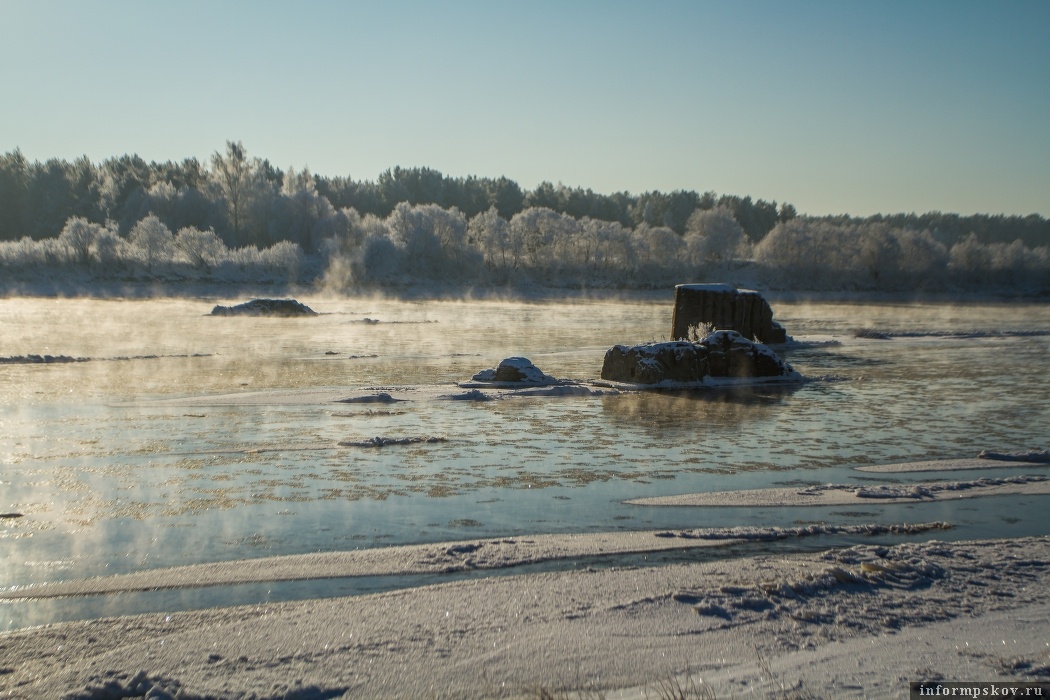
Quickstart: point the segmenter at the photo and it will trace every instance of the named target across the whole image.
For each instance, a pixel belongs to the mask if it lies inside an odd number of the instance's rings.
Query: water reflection
[[[602,397],[602,409],[614,424],[627,428],[643,428],[656,434],[676,432],[686,428],[700,430],[707,434],[724,430],[738,430],[742,424],[751,421],[768,420],[772,413],[780,408],[789,397],[801,388],[801,384],[772,387],[730,387],[717,389],[644,391]]]

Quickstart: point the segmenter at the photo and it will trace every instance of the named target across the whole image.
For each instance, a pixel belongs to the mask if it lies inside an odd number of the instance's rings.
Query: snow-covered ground
[[[708,687],[716,696],[799,697],[906,698],[909,681],[1050,681],[1050,605],[1043,594],[1050,583],[1050,537],[1002,541],[865,545],[811,554],[775,554],[651,568],[594,569],[477,579],[367,596],[74,622],[0,634],[0,692],[9,697],[59,698],[170,697],[191,698],[476,697],[535,697],[542,691],[603,691],[608,698],[657,698],[663,683]],[[446,556],[480,553],[461,544],[446,548]],[[600,551],[602,539],[592,537],[581,550]],[[228,563],[231,572],[245,565]]]

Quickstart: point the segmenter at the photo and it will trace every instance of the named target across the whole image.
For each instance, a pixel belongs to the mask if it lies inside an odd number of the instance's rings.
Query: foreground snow
[[[4,696],[90,699],[158,694],[161,689],[184,698],[479,697],[535,697],[537,689],[602,689],[609,698],[658,697],[659,683],[688,674],[723,697],[798,689],[817,697],[907,697],[908,680],[1017,680],[1050,678],[1050,606],[1043,595],[1050,584],[1050,537],[1015,540],[863,546],[806,555],[777,555],[639,569],[586,570],[479,579],[367,596],[66,623],[0,635],[0,691]]]

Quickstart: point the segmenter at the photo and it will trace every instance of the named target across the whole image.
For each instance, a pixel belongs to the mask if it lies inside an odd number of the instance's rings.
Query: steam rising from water
[[[799,518],[773,509],[654,513],[620,503],[621,499],[687,492],[863,480],[851,466],[1042,447],[1050,428],[1050,340],[1044,335],[997,337],[991,331],[1050,331],[1050,305],[967,305],[775,304],[775,311],[792,336],[819,341],[783,352],[802,374],[841,379],[784,390],[757,389],[708,394],[635,394],[477,402],[421,400],[383,406],[294,401],[288,398],[314,389],[349,394],[364,387],[443,385],[448,388],[506,357],[523,355],[557,378],[595,379],[610,345],[665,339],[670,329],[671,300],[544,302],[301,298],[322,316],[302,319],[208,317],[211,306],[239,300],[0,299],[0,357],[44,354],[128,360],[54,364],[0,364],[0,512],[20,512],[25,517],[0,520],[4,581],[20,584],[174,564],[384,544],[538,532],[779,524]],[[980,507],[937,504],[919,512],[886,506],[876,517],[970,522],[951,536],[1038,531],[1045,521],[1008,523],[1034,504],[1005,502]],[[899,333],[982,332],[978,338],[914,337],[874,340],[852,337],[858,326]],[[339,444],[375,439],[439,436],[446,442],[401,444],[373,450],[339,448]],[[855,522],[850,513],[814,512],[814,521]],[[255,403],[223,400],[251,394]]]

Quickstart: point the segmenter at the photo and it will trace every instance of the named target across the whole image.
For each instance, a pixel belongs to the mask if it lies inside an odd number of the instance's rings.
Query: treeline
[[[927,290],[1003,288],[1050,293],[1050,222],[1039,216],[962,216],[937,213],[852,218],[799,216],[792,205],[691,192],[604,195],[545,183],[528,192],[507,178],[452,178],[427,168],[389,170],[374,182],[317,176],[304,169],[283,171],[247,154],[240,143],[229,142],[206,167],[194,159],[157,165],[129,155],[94,165],[86,159],[29,164],[17,150],[0,159],[0,270],[11,280],[76,279],[287,281],[351,290],[360,286],[414,283],[630,287],[666,286],[679,281],[723,280],[798,289]]]
[[[979,214],[967,216],[952,213],[930,212],[923,214],[901,214],[885,215],[879,214],[866,218],[841,216],[835,217],[822,217],[823,221],[838,225],[856,225],[866,223],[886,224],[891,227],[916,231],[929,231],[939,241],[950,246],[972,235],[983,243],[1011,243],[1018,240],[1026,246],[1035,247],[1050,244],[1050,221],[1036,214],[1017,216]]]
[[[973,232],[949,246],[940,241],[934,231],[896,227],[884,220],[840,221],[800,217],[775,227],[752,251],[753,261],[763,269],[765,284],[785,288],[824,290],[943,291],[974,290],[1019,291],[1044,295],[1050,293],[1050,245],[1028,247],[1022,241],[982,243]]]
[[[192,157],[179,162],[148,163],[135,154],[111,158],[96,165],[84,157],[71,162],[59,159],[31,163],[17,150],[0,156],[0,240],[41,239],[55,236],[70,217],[79,216],[98,223],[113,221],[122,235],[151,212],[173,231],[188,226],[214,230],[228,246],[268,246],[283,239],[298,243],[309,254],[318,239],[302,229],[303,216],[350,208],[362,215],[389,216],[399,203],[435,205],[457,209],[470,219],[492,207],[506,220],[528,208],[541,207],[578,219],[587,218],[615,222],[625,227],[667,227],[681,235],[694,211],[726,207],[753,241],[760,241],[778,224],[798,216],[794,205],[710,192],[685,191],[606,194],[544,182],[527,191],[508,178],[451,177],[429,168],[392,168],[373,181],[276,168],[267,160],[249,156],[240,142],[227,142],[224,153],[215,152],[207,165]],[[826,219],[835,224],[885,223],[895,228],[929,232],[948,246],[974,233],[982,243],[1021,241],[1029,247],[1050,244],[1050,221],[1040,216],[961,215],[933,212],[924,214],[876,215],[866,219],[839,217]]]
[[[228,246],[268,246],[282,239],[298,243],[307,253],[312,252],[318,238],[301,227],[305,216],[323,217],[327,212],[350,208],[363,215],[389,216],[398,204],[432,204],[457,209],[470,219],[492,207],[507,220],[529,207],[544,207],[569,216],[616,222],[623,226],[665,226],[683,235],[689,216],[698,209],[729,207],[750,237],[760,239],[778,222],[796,216],[794,207],[750,198],[689,191],[599,194],[592,191],[544,182],[528,191],[509,178],[450,177],[430,168],[394,168],[379,175],[376,181],[324,176],[291,169],[283,172],[264,159],[249,157],[241,143],[227,142],[225,152],[212,155],[210,167],[191,157],[180,162],[149,163],[135,155],[112,158],[95,165],[85,157],[71,162],[58,159],[29,163],[18,150],[0,156],[0,241],[28,237],[34,240],[55,236],[69,218],[77,216],[96,222],[114,221],[121,236],[150,212],[160,218],[171,231],[190,226],[214,230]]]
[[[796,290],[917,291],[995,291],[1050,295],[1050,246],[1027,247],[1021,242],[984,244],[974,234],[948,247],[928,232],[897,228],[882,222],[839,223],[800,216],[778,224],[758,243],[750,239],[727,206],[695,211],[687,221],[685,234],[643,223],[633,228],[589,217],[580,219],[543,207],[530,207],[505,220],[494,206],[469,219],[456,208],[402,202],[386,218],[345,207],[326,216],[316,253],[306,253],[298,243],[282,240],[262,249],[253,245],[230,247],[212,230],[188,226],[173,232],[155,214],[146,215],[123,237],[114,223],[99,224],[80,217],[69,218],[58,237],[0,242],[0,291],[18,290],[21,283],[89,284],[100,281],[182,283],[191,281],[288,284],[351,293],[370,288],[426,284],[451,289],[478,286],[580,288],[665,288],[682,281],[713,281]]]

